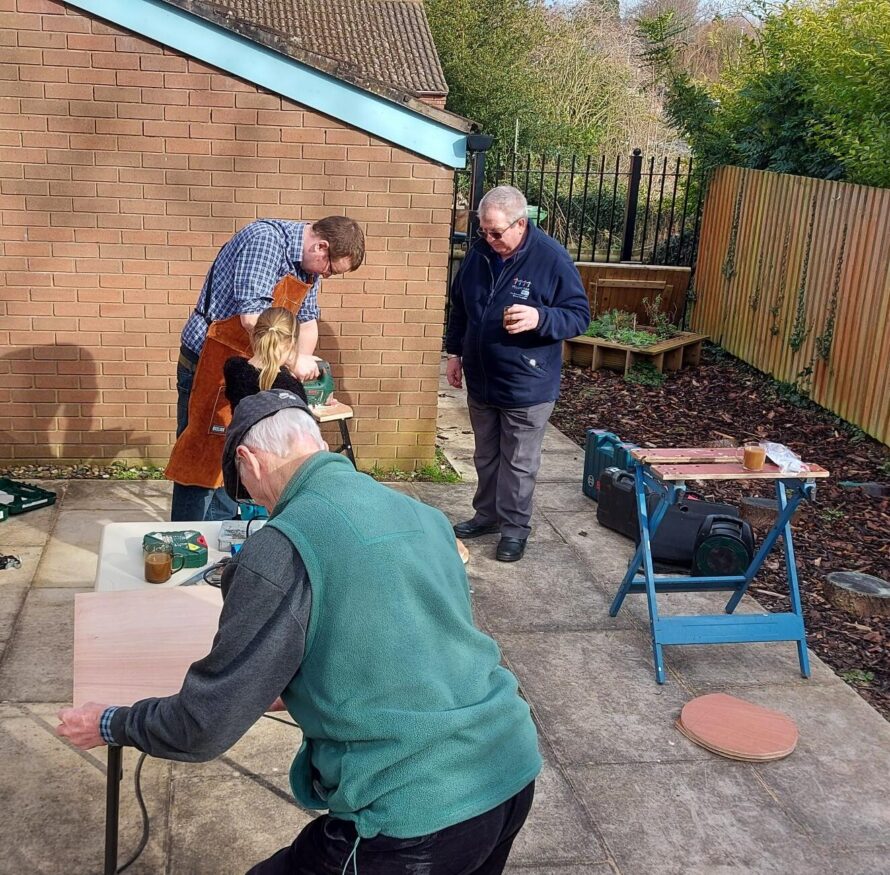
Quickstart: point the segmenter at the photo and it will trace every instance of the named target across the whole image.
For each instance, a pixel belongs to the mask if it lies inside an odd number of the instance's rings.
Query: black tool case
[[[700,500],[688,493],[678,503],[670,507],[652,539],[651,548],[653,561],[691,568],[697,535],[704,519],[712,514],[739,518],[739,510],[731,505]],[[635,501],[634,474],[618,468],[608,468],[601,473],[597,517],[599,523],[632,539],[638,544],[640,540],[639,519]],[[650,493],[647,497],[647,511],[650,516],[655,512],[660,497]]]

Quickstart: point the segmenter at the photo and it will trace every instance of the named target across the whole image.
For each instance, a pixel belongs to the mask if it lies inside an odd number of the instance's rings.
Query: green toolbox
[[[208,548],[205,536],[195,530],[178,530],[176,531],[155,531],[144,535],[142,543],[143,551],[162,543],[171,545],[173,549],[173,555],[182,557],[183,563],[182,568],[200,568],[208,563]]]
[[[0,520],[7,519],[7,516],[24,513],[54,504],[56,499],[56,493],[32,485],[19,482],[6,478],[0,478]]]

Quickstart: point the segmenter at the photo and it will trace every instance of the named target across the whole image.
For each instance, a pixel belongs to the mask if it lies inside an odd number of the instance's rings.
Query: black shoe
[[[456,536],[464,539],[468,539],[499,532],[499,526],[497,523],[493,524],[479,524],[471,520],[459,523],[453,526],[454,531]]]
[[[526,548],[527,538],[516,538],[503,536],[500,540],[497,547],[496,558],[498,561],[509,562],[517,561],[521,559]]]

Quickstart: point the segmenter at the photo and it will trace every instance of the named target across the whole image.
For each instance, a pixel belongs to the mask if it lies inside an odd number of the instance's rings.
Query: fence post
[[[470,134],[467,138],[467,149],[469,153],[471,169],[470,200],[468,222],[468,244],[472,244],[478,225],[478,206],[483,194],[486,154],[493,141],[493,137],[482,134]]]
[[[630,261],[632,257],[637,211],[637,205],[643,160],[641,149],[635,148],[632,154],[630,167],[625,220],[620,257],[620,261]]]

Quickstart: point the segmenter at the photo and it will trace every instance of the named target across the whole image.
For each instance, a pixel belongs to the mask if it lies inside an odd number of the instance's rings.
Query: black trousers
[[[409,875],[421,872],[425,875],[500,875],[503,871],[514,840],[526,820],[534,795],[534,781],[515,796],[488,812],[435,833],[411,839],[396,839],[381,835],[358,841],[354,823],[324,815],[317,818],[304,828],[291,845],[250,869],[247,875],[344,875]]]

